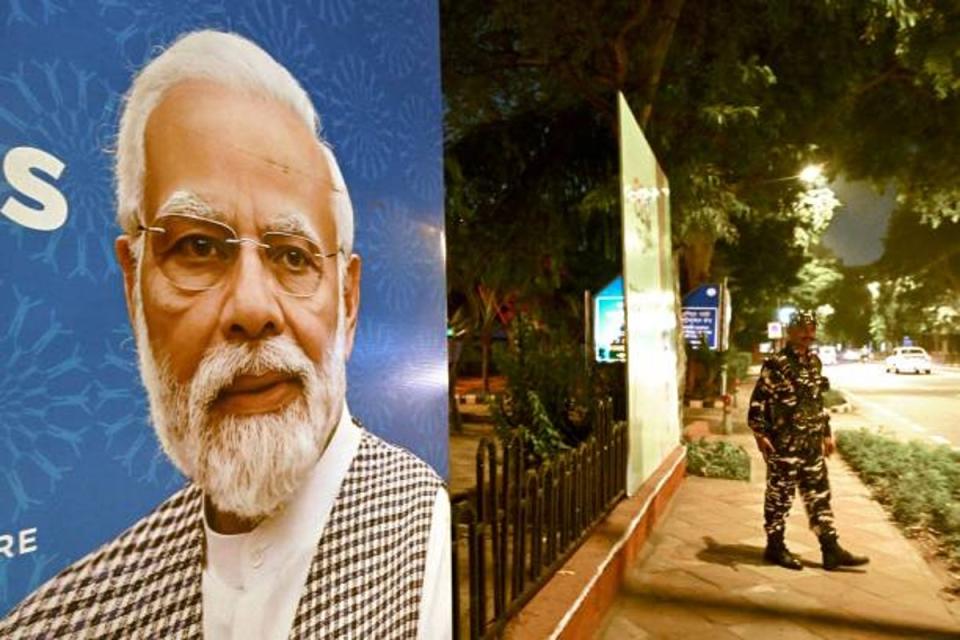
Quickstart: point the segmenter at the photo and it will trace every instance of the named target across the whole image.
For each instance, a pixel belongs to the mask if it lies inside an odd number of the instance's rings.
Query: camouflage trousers
[[[828,475],[822,448],[823,434],[820,428],[814,427],[809,429],[793,430],[772,439],[776,452],[767,458],[767,480],[764,505],[764,527],[767,535],[782,535],[785,530],[785,519],[790,511],[795,491],[799,489],[808,517],[810,527],[816,535],[835,536],[834,519],[830,504],[830,489]]]

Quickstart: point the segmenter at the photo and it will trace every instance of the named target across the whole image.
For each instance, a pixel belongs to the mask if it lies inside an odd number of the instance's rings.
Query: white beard
[[[267,517],[281,509],[299,488],[325,448],[342,409],[345,392],[345,361],[344,302],[340,299],[336,334],[318,364],[313,362],[291,338],[282,335],[257,343],[226,343],[206,351],[190,383],[178,383],[164,361],[158,364],[150,345],[138,284],[134,292],[134,323],[142,378],[150,401],[151,418],[162,447],[178,469],[195,482],[217,509],[251,520]],[[293,374],[303,384],[303,396],[274,414],[217,416],[209,411],[218,394],[242,374],[257,375],[270,371]]]

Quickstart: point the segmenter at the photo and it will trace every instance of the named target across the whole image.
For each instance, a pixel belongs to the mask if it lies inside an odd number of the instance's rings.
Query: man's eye
[[[272,252],[271,260],[279,266],[290,271],[302,271],[313,267],[313,259],[308,253],[298,247],[290,246],[281,246],[275,248]]]
[[[217,257],[219,253],[218,248],[219,242],[212,237],[196,234],[180,238],[174,245],[171,253],[189,258],[200,259]]]

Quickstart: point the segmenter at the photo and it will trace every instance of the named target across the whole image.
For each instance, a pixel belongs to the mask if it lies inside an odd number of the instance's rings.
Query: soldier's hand
[[[775,453],[775,449],[771,441],[765,436],[757,434],[755,437],[758,447],[765,461],[766,461],[771,454]]]
[[[836,449],[835,442],[832,436],[825,436],[823,442],[823,452],[826,457],[830,457]]]

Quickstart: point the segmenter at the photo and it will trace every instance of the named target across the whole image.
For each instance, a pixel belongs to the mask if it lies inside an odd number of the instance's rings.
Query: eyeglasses
[[[161,272],[174,286],[187,291],[203,291],[219,287],[235,264],[242,244],[250,244],[262,250],[265,262],[282,291],[292,296],[308,297],[317,292],[324,275],[324,260],[343,252],[341,248],[332,253],[326,253],[313,241],[299,234],[275,231],[264,233],[259,240],[239,237],[235,230],[226,224],[204,218],[180,214],[166,214],[159,217],[149,226],[139,223],[138,231],[147,233],[154,258]]]

